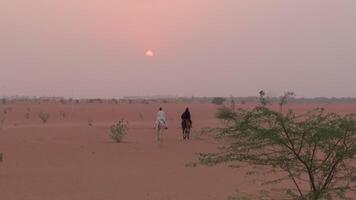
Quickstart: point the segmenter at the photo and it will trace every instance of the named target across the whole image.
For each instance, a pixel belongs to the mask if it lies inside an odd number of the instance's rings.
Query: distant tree
[[[217,105],[221,105],[227,100],[225,98],[221,97],[216,97],[212,99],[212,103]]]
[[[113,98],[112,101],[114,104],[118,104],[119,102],[117,99]]]
[[[231,97],[230,103],[231,105],[231,109],[234,110],[235,110],[236,106],[235,100],[234,97]]]
[[[261,104],[250,110],[238,109],[236,112],[232,110],[228,111],[229,108],[219,109],[217,117],[230,123],[224,123],[224,128],[218,129],[218,136],[229,141],[229,145],[218,153],[201,153],[199,158],[202,164],[211,165],[222,163],[238,161],[246,162],[255,165],[264,165],[272,167],[271,173],[278,171],[283,171],[286,175],[275,180],[268,180],[269,183],[280,183],[286,181],[291,181],[295,187],[287,190],[286,193],[294,199],[305,200],[334,199],[347,199],[346,195],[348,191],[355,188],[355,176],[356,168],[354,167],[356,152],[356,114],[351,114],[342,116],[335,113],[328,113],[322,108],[313,110],[301,115],[297,115],[291,110],[285,112],[272,110],[266,106],[268,103],[264,97],[265,93],[260,93],[261,100]],[[281,108],[287,102],[286,99],[294,93],[287,92],[281,99],[280,104]]]

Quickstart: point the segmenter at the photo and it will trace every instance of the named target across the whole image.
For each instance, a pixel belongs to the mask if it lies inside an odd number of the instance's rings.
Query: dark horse
[[[189,119],[184,119],[182,122],[182,126],[183,140],[190,139],[190,135],[191,123]]]

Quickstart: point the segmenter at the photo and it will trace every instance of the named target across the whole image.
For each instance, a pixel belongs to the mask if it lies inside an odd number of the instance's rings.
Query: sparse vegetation
[[[117,99],[113,98],[112,101],[114,104],[118,104],[119,102]]]
[[[87,124],[88,122],[88,126],[93,126],[93,120],[92,119],[88,119]]]
[[[225,124],[232,121],[230,120],[236,117],[236,115],[235,111],[227,107],[223,106],[224,107],[219,108],[217,114],[216,112],[216,117],[219,119]]]
[[[66,104],[66,100],[63,98],[58,101],[62,104]]]
[[[140,112],[139,115],[140,120],[143,120],[144,118],[143,114]]]
[[[239,197],[236,195],[232,195],[228,196],[226,200],[250,200],[250,198],[244,197]]]
[[[7,114],[11,112],[12,111],[12,107],[7,107],[3,109],[3,114]]]
[[[24,115],[25,119],[30,119],[30,113],[28,112],[27,111]]]
[[[43,121],[41,122],[45,123],[49,120],[50,116],[50,114],[46,112],[40,112],[38,115],[38,117]]]
[[[59,114],[61,119],[65,119],[66,117],[66,113],[64,111],[60,111],[60,113]]]
[[[282,108],[286,103],[287,98],[295,94],[288,92],[280,99],[281,110],[275,111],[266,106],[270,103],[265,97],[265,93],[261,91],[260,96],[261,104],[250,110],[239,109],[235,111],[227,111],[228,108],[220,109],[217,117],[230,123],[225,123],[225,127],[219,130],[218,136],[227,140],[231,143],[219,153],[200,153],[200,163],[207,165],[215,165],[221,163],[240,161],[256,165],[269,166],[273,168],[269,173],[284,171],[285,175],[275,180],[267,180],[266,183],[276,184],[288,181],[294,184],[295,188],[290,188],[285,191],[292,199],[305,200],[336,199],[346,199],[347,192],[355,188],[356,169],[353,165],[356,154],[356,115],[352,114],[341,116],[335,113],[328,113],[322,108],[313,110],[301,115],[297,115],[291,110],[282,113]]]
[[[127,133],[128,127],[128,122],[122,119],[123,120],[118,121],[116,124],[111,127],[111,138],[116,142],[121,142],[123,138]]]
[[[212,103],[217,105],[221,105],[227,100],[225,98],[221,97],[216,97],[212,99]]]
[[[104,100],[99,98],[94,98],[96,99],[88,99],[87,102],[90,103],[99,103],[100,104],[104,102]]]
[[[5,118],[6,120],[5,115],[1,118],[0,123],[0,129],[1,131],[4,125],[5,121]]]

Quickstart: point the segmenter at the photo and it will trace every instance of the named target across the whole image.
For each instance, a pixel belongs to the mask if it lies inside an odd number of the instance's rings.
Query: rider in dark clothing
[[[192,127],[192,123],[191,116],[189,109],[190,108],[186,108],[185,112],[181,115],[181,119],[182,119],[184,123],[184,120],[189,120],[190,122],[190,127]]]

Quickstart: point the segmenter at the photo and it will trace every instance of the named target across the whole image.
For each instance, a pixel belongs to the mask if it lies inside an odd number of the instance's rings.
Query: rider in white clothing
[[[157,131],[157,141],[161,141],[162,139],[162,133],[164,129],[167,129],[167,124],[166,115],[164,111],[163,112],[162,108],[159,108],[159,110],[157,114],[157,118],[156,120],[155,127]]]
[[[156,123],[157,127],[159,125],[164,125],[162,126],[167,127],[167,123],[166,116],[165,112],[161,109],[163,108],[160,108],[157,114],[157,118]]]

